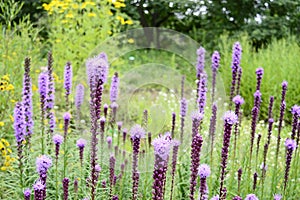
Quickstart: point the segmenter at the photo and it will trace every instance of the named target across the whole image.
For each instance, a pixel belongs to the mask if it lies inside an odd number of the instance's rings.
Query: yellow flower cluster
[[[10,154],[12,153],[12,150],[9,148],[10,146],[9,142],[5,139],[3,137],[0,141],[0,149],[2,158],[1,156],[0,161],[0,170],[3,171],[10,170],[12,169],[11,165],[15,160],[15,158],[12,158]]]
[[[14,90],[14,87],[11,83],[10,85],[10,80],[9,75],[5,75],[1,77],[0,82],[0,91],[10,91]]]
[[[122,25],[129,24],[127,25],[132,25],[133,23],[133,21],[129,19],[130,20],[125,20],[124,18],[120,16],[116,16],[116,19],[120,21]]]
[[[125,2],[124,4],[125,0],[109,0],[107,1],[111,3],[115,6],[114,7],[118,9],[119,8],[126,7]]]
[[[80,9],[78,10],[84,9],[90,6],[95,6],[96,4],[95,2],[89,1],[81,2],[77,0],[52,0],[49,4],[45,3],[42,5],[45,11],[46,10],[50,16],[52,14],[55,12],[60,13],[67,13],[66,16],[66,18],[74,18],[74,16],[72,12],[71,13],[71,9]],[[93,14],[90,15],[93,16]]]

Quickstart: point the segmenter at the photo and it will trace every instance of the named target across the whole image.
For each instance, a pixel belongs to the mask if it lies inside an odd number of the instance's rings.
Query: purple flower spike
[[[180,115],[181,117],[185,117],[187,112],[187,105],[188,107],[187,100],[184,98],[182,98],[180,108]]]
[[[113,137],[109,136],[107,137],[107,141],[109,149],[111,149],[112,142],[112,138]]]
[[[135,125],[131,128],[130,133],[131,131],[131,137],[132,139],[137,138],[144,138],[145,136],[145,132],[143,128],[139,125]]]
[[[200,126],[204,115],[202,114],[204,113],[198,113],[200,112],[196,111],[191,114],[192,122],[192,138],[199,132]]]
[[[119,81],[118,74],[116,71],[113,77],[112,76],[112,81],[110,91],[110,101],[112,102],[116,102],[118,95]]]
[[[67,63],[64,70],[64,89],[66,90],[65,95],[66,93],[66,96],[70,95],[72,87],[72,76],[73,76],[71,63],[69,62],[67,62]]]
[[[200,47],[197,51],[197,63],[196,67],[197,73],[197,77],[200,77],[200,74],[204,72],[205,58],[205,49],[202,47]]]
[[[245,199],[246,200],[259,200],[258,197],[257,198],[255,194],[248,194]]]
[[[89,84],[91,79],[93,77],[98,77],[101,81],[102,83],[106,83],[107,79],[109,65],[107,57],[107,55],[103,52],[98,55],[94,57],[87,60],[86,63],[86,64],[88,79]]]
[[[300,106],[296,105],[294,105],[291,110],[292,116],[293,114],[292,130],[291,139],[295,140],[293,139],[295,139],[298,126],[299,119],[300,115]]]
[[[218,51],[214,51],[213,55],[212,56],[212,102],[214,102],[215,91],[216,85],[216,79],[217,71],[219,67],[220,59],[220,55]]]
[[[235,198],[234,196],[232,200],[241,200],[243,199],[239,196],[235,196]]]
[[[63,141],[63,137],[61,135],[55,134],[57,135],[54,135],[52,139],[53,139],[53,143],[55,144],[55,149],[56,161],[58,158],[60,146],[61,145]]]
[[[15,137],[18,144],[22,144],[20,143],[24,140],[25,130],[24,112],[22,103],[18,102],[15,107],[14,112],[14,127]]]
[[[83,166],[83,153],[86,143],[87,143],[86,140],[85,140],[81,138],[77,140],[76,144],[79,149],[79,155],[81,166]]]
[[[200,77],[200,81],[198,91],[199,92],[198,95],[198,100],[199,112],[204,114],[204,111],[206,103],[207,84],[207,77],[206,73],[202,73]]]
[[[256,90],[260,90],[262,77],[263,77],[264,72],[263,68],[258,68],[257,70],[256,68],[257,83]]]
[[[45,155],[43,155],[39,157],[36,160],[36,167],[37,171],[41,177],[42,176],[45,175],[50,167],[52,166],[52,162],[51,158]]]
[[[238,95],[233,98],[233,102],[237,105],[241,105],[244,104],[244,99],[239,95]]]
[[[224,116],[223,118],[224,120],[224,127],[223,144],[221,158],[221,167],[220,186],[220,198],[222,199],[226,199],[226,193],[223,192],[225,191],[224,188],[225,173],[227,166],[227,162],[229,150],[231,133],[232,127],[236,122],[237,124],[238,119],[236,115],[233,111],[227,111]]]
[[[198,130],[196,130],[196,132],[192,139],[191,150],[191,159],[190,172],[191,170],[190,179],[190,199],[192,200],[194,199],[196,184],[197,184],[196,180],[198,172],[198,170],[200,162],[200,156],[203,140],[201,136],[198,132]]]
[[[152,199],[154,200],[163,199],[164,193],[164,187],[166,176],[168,159],[169,157],[169,153],[172,145],[172,141],[167,137],[160,137],[153,140],[152,144],[154,148],[155,160],[153,175],[153,180],[154,178],[152,189]]]
[[[76,109],[79,110],[80,110],[80,108],[84,100],[84,86],[82,84],[78,84],[76,87],[75,103]]]
[[[281,200],[282,198],[283,197],[279,194],[275,194],[274,196],[274,200]]]
[[[109,177],[110,183],[110,189],[109,196],[112,196],[112,190],[114,181],[115,171],[115,162],[116,160],[112,154],[110,157],[109,164],[110,162],[110,173]]]
[[[210,172],[210,167],[206,164],[201,164],[199,167],[198,176],[199,174],[200,178],[208,178],[206,177],[210,176],[211,170]]]
[[[24,200],[30,200],[31,195],[31,191],[28,187],[27,189],[25,189],[23,193],[24,195]]]
[[[286,139],[285,144],[285,145],[288,150],[292,150],[293,152],[296,148],[296,142],[294,140],[290,139]]]
[[[130,133],[131,131],[131,137],[133,145],[133,150],[132,169],[132,179],[133,183],[132,188],[132,199],[135,200],[138,198],[138,185],[139,181],[138,166],[138,158],[140,147],[140,140],[145,137],[145,132],[143,128],[139,125],[135,125],[131,128]]]
[[[68,200],[68,196],[69,184],[69,179],[68,178],[64,178],[63,181],[63,198],[64,200]]]
[[[254,106],[257,106],[255,107],[260,108],[261,101],[261,97],[262,95],[260,91],[258,89],[254,94]]]
[[[24,66],[25,70],[23,81],[23,94],[22,101],[24,109],[25,130],[26,139],[28,144],[30,145],[30,139],[31,135],[33,132],[33,123],[34,125],[33,118],[32,98],[32,84],[30,74],[30,60],[29,58],[25,58],[25,62]]]
[[[180,143],[178,140],[173,140],[173,147],[172,162],[172,169],[171,174],[172,178],[171,185],[171,189],[170,200],[172,200],[173,191],[174,183],[176,169],[177,159],[178,151]]]
[[[230,106],[235,93],[236,82],[237,78],[238,71],[240,67],[241,56],[242,50],[241,46],[238,41],[233,45],[232,62],[231,66],[232,70],[232,81],[230,91]]]
[[[44,72],[40,73],[40,74],[38,78],[38,91],[40,95],[40,99],[41,103],[45,104],[46,97],[47,93],[48,77],[48,74]]]
[[[37,200],[43,200],[45,198],[44,193],[45,189],[46,189],[45,185],[40,181],[42,180],[38,180],[33,186],[34,192],[34,199]]]
[[[200,177],[200,198],[198,199],[203,200],[207,200],[208,198],[208,188],[206,180],[209,175],[210,177],[211,170],[210,172],[210,168],[207,164],[203,164],[199,166],[199,169],[198,174]]]

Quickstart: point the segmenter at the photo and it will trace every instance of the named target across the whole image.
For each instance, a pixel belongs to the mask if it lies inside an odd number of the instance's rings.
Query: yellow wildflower
[[[8,90],[14,90],[14,86],[11,84],[9,84],[6,88],[6,90],[10,91]]]
[[[34,92],[38,90],[37,86],[33,84],[32,87],[32,91]]]
[[[123,3],[119,2],[114,2],[113,4],[115,8],[118,8],[125,7],[127,6]]]
[[[11,103],[16,103],[16,100],[12,99],[11,100],[10,99]]]
[[[110,31],[106,32],[110,35],[112,34],[112,31]]]
[[[128,43],[132,44],[133,42],[134,44],[134,40],[135,39],[132,38],[128,39]]]
[[[37,73],[39,73],[42,72],[38,69],[34,71]]]
[[[60,43],[62,41],[60,39],[56,39],[55,41],[56,43]]]
[[[94,13],[88,13],[88,16],[91,17],[95,17],[97,15]]]
[[[5,87],[4,86],[0,86],[0,91],[4,91],[5,89]]]
[[[2,121],[0,121],[0,127],[4,126],[4,122]]]
[[[63,124],[61,122],[59,125],[59,129],[63,129]]]
[[[9,148],[10,144],[6,139],[2,138],[1,141],[7,148],[8,146]]]
[[[118,19],[116,20],[119,20],[123,26],[125,23],[125,21],[123,17],[119,16],[115,17]]]
[[[127,20],[125,23],[129,25],[132,25],[133,23],[133,21],[131,20]]]
[[[8,81],[10,81],[9,75],[7,74],[3,76],[2,79]]]
[[[13,151],[9,148],[7,148],[7,152],[11,154],[12,152]]]
[[[108,11],[108,15],[111,16],[114,14],[110,11]]]
[[[66,16],[66,18],[73,18],[75,16],[71,13],[68,13]]]
[[[72,4],[72,8],[74,9],[78,9],[79,8],[78,4]]]
[[[3,167],[5,166],[1,167],[2,172],[3,171],[6,171],[7,167]]]

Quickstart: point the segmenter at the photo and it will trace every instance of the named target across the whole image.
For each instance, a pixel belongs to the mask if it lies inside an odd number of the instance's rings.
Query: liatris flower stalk
[[[111,115],[110,124],[112,129],[114,129],[114,125],[116,120],[116,116],[118,105],[116,102],[114,102],[110,105],[111,111]]]
[[[103,84],[107,82],[108,71],[109,65],[107,55],[103,52],[100,53],[100,54],[92,58],[90,58],[86,61],[86,65],[88,82],[90,85],[90,87],[96,86],[95,85],[94,79],[93,81],[92,77],[98,76],[102,83]],[[92,80],[92,84],[90,84],[90,82],[91,78]],[[94,89],[92,88],[91,88],[92,90]]]
[[[258,197],[257,198],[255,194],[248,194],[245,199],[246,200],[259,200]]]
[[[261,102],[261,95],[262,95],[260,91],[258,89],[254,94],[254,107],[257,107],[258,108],[258,112],[257,116],[258,114],[257,120],[258,120],[260,108]]]
[[[201,136],[197,131],[192,140],[191,149],[191,161],[190,172],[191,170],[190,179],[190,199],[193,200],[194,200],[195,191],[196,183],[197,185],[196,179],[200,162],[200,154],[202,146],[203,140]]]
[[[182,76],[181,83],[181,100],[184,96],[184,86],[185,80],[185,76]]]
[[[78,180],[79,179],[75,178],[74,183],[74,187],[75,199],[79,198],[78,197]]]
[[[279,194],[275,194],[274,196],[274,200],[281,200],[282,198],[283,197]]]
[[[104,118],[107,118],[108,110],[109,106],[106,104],[104,104],[103,107]]]
[[[273,108],[274,100],[274,96],[270,96],[269,102],[268,113],[268,119],[272,118],[273,116]]]
[[[153,175],[153,180],[154,178],[152,189],[152,199],[155,200],[162,200],[164,196],[164,183],[166,176],[167,166],[168,162],[169,154],[172,144],[172,142],[169,137],[160,137],[153,140],[152,144],[154,148],[155,159]]]
[[[171,185],[170,200],[172,200],[173,192],[174,185],[175,175],[176,169],[177,159],[178,153],[180,142],[176,140],[173,140],[173,149],[172,160],[172,164],[171,177],[172,175]]]
[[[256,79],[257,81],[256,90],[259,91],[261,87],[261,83],[264,72],[264,69],[262,68],[257,68],[256,71]]]
[[[241,168],[239,168],[238,171],[238,195],[240,195],[240,188],[241,184],[242,172],[243,172]]]
[[[280,142],[281,138],[280,133],[281,133],[282,125],[284,117],[286,107],[286,103],[285,100],[288,84],[288,82],[284,81],[282,83],[281,103],[280,106],[280,112],[278,128],[277,142],[276,151],[276,162],[277,164],[278,155],[280,147]]]
[[[231,199],[233,200],[241,200],[243,199],[239,196],[236,196]]]
[[[119,147],[120,141],[119,142],[120,139],[121,131],[123,123],[122,121],[119,121],[115,124],[117,124],[117,130],[118,128],[117,135],[117,144]]]
[[[197,49],[197,63],[196,67],[197,77],[198,79],[203,72],[204,72],[205,60],[205,49],[203,47],[199,47],[201,48]]]
[[[204,115],[196,111],[191,114],[192,122],[192,138],[199,133],[200,129],[200,126],[202,122],[203,116]]]
[[[217,115],[217,104],[215,103],[213,103],[212,108],[212,114],[210,119],[209,134],[211,141],[211,165],[212,167],[213,157],[213,152],[215,136],[216,125]]]
[[[53,111],[50,111],[48,114],[49,119],[49,123],[48,138],[47,145],[50,146],[51,144],[50,135],[52,138],[55,130],[56,125],[56,121],[55,116]],[[48,150],[50,150],[49,148]]]
[[[119,73],[115,72],[113,77],[112,78],[111,86],[110,91],[110,99],[111,103],[116,102],[118,95],[119,81],[118,74]]]
[[[211,102],[214,102],[215,93],[216,89],[216,79],[217,71],[219,67],[220,57],[220,55],[218,51],[214,51],[213,55],[212,56],[212,61],[211,59],[212,63],[212,91]]]
[[[171,137],[174,138],[175,127],[176,123],[176,114],[174,111],[172,114],[172,122],[171,133]]]
[[[66,145],[68,132],[69,126],[70,124],[71,114],[67,112],[63,114],[64,122],[64,141],[65,141],[63,145],[64,155],[64,162],[63,173],[63,177],[67,176],[66,175],[67,165],[67,161],[68,153]]]
[[[250,157],[249,166],[251,163],[252,157],[253,147],[255,135],[256,130],[256,126],[258,115],[258,108],[256,107],[255,106],[252,110],[252,114],[251,129],[251,136],[250,151]]]
[[[202,164],[199,166],[199,170],[198,174],[200,178],[200,189],[199,200],[208,200],[208,191],[207,180],[206,180],[209,175],[210,177],[211,170],[210,172],[210,167],[206,164]]]
[[[23,193],[24,195],[24,200],[30,200],[31,198],[30,199],[31,195],[31,191],[28,187],[27,189],[25,189]]]
[[[296,142],[294,140],[290,139],[286,139],[285,143],[286,149],[286,164],[284,180],[284,192],[286,189],[289,176],[290,166],[291,164],[293,151],[296,149]]]
[[[152,136],[151,132],[148,132],[148,141],[149,149],[151,147],[152,141]]]
[[[240,95],[241,79],[242,75],[242,67],[240,66],[238,70],[237,84],[236,93],[238,95]]]
[[[25,132],[24,132],[28,149],[30,149],[30,142],[31,136],[33,132],[33,117],[32,98],[32,84],[30,74],[30,58],[25,58],[24,67],[25,73],[24,71],[23,86],[23,96],[22,100],[24,111],[24,119],[25,125],[24,123]]]
[[[82,104],[84,100],[84,86],[82,84],[78,84],[76,87],[75,103],[76,111],[77,115],[77,119],[79,123],[80,117],[80,109]]]
[[[101,183],[101,187],[105,189],[107,186],[106,180],[103,180]]]
[[[238,128],[239,130],[239,126],[240,110],[241,106],[244,102],[244,99],[239,95],[238,95],[233,98],[233,102],[235,103],[235,113],[238,118],[238,120],[237,122],[234,126],[234,161],[235,159],[236,152],[236,148],[237,136],[239,131]]]
[[[44,127],[45,111],[45,107],[47,91],[48,77],[46,73],[45,72],[41,72],[38,79],[38,90],[40,95],[40,99],[41,117],[41,136],[42,154],[43,154],[45,150],[44,143],[44,131],[45,125]]]
[[[184,128],[185,117],[187,112],[187,101],[184,97],[181,101],[180,108],[180,114],[181,124],[180,131],[181,129],[180,135],[180,139],[181,143],[183,142]]]
[[[38,180],[33,186],[34,192],[34,200],[43,200],[45,199],[44,192],[46,190],[46,186],[40,181],[42,180]]]
[[[110,177],[109,175],[110,179],[109,178],[110,182],[110,186],[109,197],[112,197],[112,192],[114,183],[115,169],[115,161],[116,161],[114,156],[112,155],[111,154],[109,162],[110,164]]]
[[[52,162],[51,158],[45,155],[42,155],[36,159],[36,169],[40,177],[40,180],[41,182],[45,187],[43,191],[43,197],[45,200],[46,196],[46,185],[47,175],[48,169],[52,166]]]
[[[230,98],[229,100],[230,104],[229,104],[231,108],[232,102],[232,100],[235,94],[236,81],[237,77],[238,70],[240,67],[241,53],[242,51],[241,46],[238,41],[233,45],[232,62],[231,66],[232,70],[232,79],[230,91]]]
[[[58,158],[60,147],[63,141],[63,137],[60,135],[57,134],[53,136],[53,142],[55,145],[55,155],[57,161]]]
[[[53,139],[53,143],[55,144],[55,169],[56,185],[56,198],[58,198],[58,158],[60,147],[63,141],[63,137],[61,135],[55,134],[57,135],[54,135],[52,139]]]
[[[125,127],[123,130],[123,139],[122,137],[123,141],[123,146],[125,146],[126,139],[127,135],[127,130]]]
[[[77,140],[76,144],[79,150],[79,159],[80,157],[81,168],[83,165],[83,154],[86,143],[86,140],[81,138]]]
[[[253,191],[257,190],[256,189],[257,182],[258,174],[255,172],[253,175]]]
[[[112,145],[112,138],[113,137],[109,136],[107,138],[108,149],[110,150]]]
[[[202,73],[200,77],[199,92],[198,104],[199,108],[199,112],[203,114],[204,116],[204,112],[206,103],[207,84],[207,77],[206,73]]]
[[[291,110],[291,112],[293,116],[292,126],[292,130],[291,139],[294,140],[295,140],[297,130],[298,126],[299,119],[300,115],[300,106],[296,105],[294,105]]]
[[[63,198],[64,200],[68,200],[68,196],[69,184],[69,178],[67,178],[65,177],[62,182],[63,184]]]
[[[64,70],[64,87],[65,91],[66,105],[68,111],[69,109],[69,95],[71,94],[72,84],[72,76],[73,76],[71,63],[69,62],[67,62],[67,63]]]
[[[138,156],[140,148],[140,145],[141,139],[145,137],[145,132],[143,128],[139,125],[136,125],[132,127],[130,133],[131,131],[131,137],[133,145],[132,144],[133,149],[132,168],[132,179],[133,183],[132,188],[132,199],[135,200],[137,199],[138,195],[138,177],[136,176],[138,173]]]
[[[22,103],[18,102],[19,103],[16,103],[14,110],[14,132],[16,140],[17,146],[17,153],[18,157],[20,174],[19,175],[21,188],[23,188],[23,145],[22,141],[23,142],[25,138],[25,126],[24,109]]]
[[[48,63],[47,67],[48,77],[48,84],[47,99],[46,97],[47,103],[46,107],[49,112],[50,112],[50,110],[54,108],[55,94],[54,80],[53,73],[53,60],[52,53],[50,52],[48,52]]]
[[[227,111],[224,116],[223,118],[224,120],[224,128],[223,143],[221,159],[221,164],[220,183],[220,199],[226,199],[226,193],[223,192],[225,178],[225,174],[227,166],[227,162],[229,150],[231,133],[233,125],[236,123],[237,123],[238,119],[235,113],[231,111]]]

